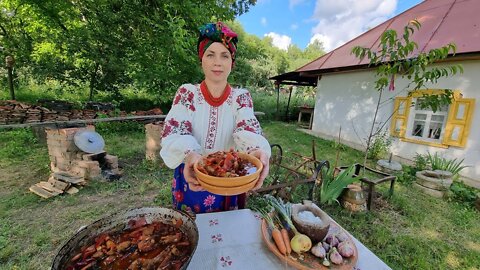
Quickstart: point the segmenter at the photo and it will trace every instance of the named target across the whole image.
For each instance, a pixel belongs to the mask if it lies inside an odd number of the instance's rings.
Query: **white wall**
[[[354,72],[340,73],[328,75],[323,75],[318,83],[314,117],[312,131],[327,137],[337,137],[341,125],[342,140],[350,145],[364,145],[370,130],[378,97],[378,93],[374,88],[375,75],[374,71],[356,71]],[[462,91],[465,98],[476,98],[475,109],[467,144],[465,148],[450,147],[446,149],[411,143],[401,141],[395,138],[391,148],[393,155],[412,160],[416,153],[437,152],[447,158],[465,159],[463,164],[472,166],[463,170],[461,175],[474,180],[470,184],[480,186],[480,85],[480,60],[461,61],[465,73],[446,79],[440,79],[436,85],[427,85],[426,88],[444,88]],[[383,91],[382,103],[377,119],[377,123],[389,121],[385,127],[389,131],[390,124],[389,119],[393,110],[393,97],[398,96],[406,96],[408,81],[396,78],[394,91]]]

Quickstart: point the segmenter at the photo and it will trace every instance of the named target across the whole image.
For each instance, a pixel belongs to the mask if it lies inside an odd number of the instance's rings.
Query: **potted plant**
[[[414,186],[418,188],[425,193],[435,197],[442,198],[449,189],[454,179],[459,178],[459,172],[469,166],[462,165],[464,160],[448,159],[440,156],[436,153],[433,155],[428,152],[425,156],[423,154],[427,169],[416,172],[416,179]]]
[[[352,183],[357,179],[355,173],[355,164],[343,170],[337,170],[334,168],[330,168],[329,161],[319,164],[320,168],[317,169],[321,175],[321,181],[319,185],[314,187],[313,196],[314,200],[318,200],[318,203],[322,205],[326,204],[330,205],[336,202],[339,203],[338,198],[342,193],[347,186]]]

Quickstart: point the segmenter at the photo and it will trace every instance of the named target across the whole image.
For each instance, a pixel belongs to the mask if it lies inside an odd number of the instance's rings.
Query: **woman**
[[[202,188],[195,176],[193,165],[203,155],[218,151],[233,149],[243,152],[247,152],[259,158],[263,164],[264,168],[254,189],[260,188],[269,170],[270,147],[268,141],[263,137],[261,128],[253,112],[253,103],[249,92],[244,89],[232,89],[227,80],[235,61],[237,35],[221,22],[206,25],[201,27],[197,50],[205,77],[204,81],[197,85],[185,84],[180,87],[175,96],[172,107],[165,120],[160,154],[166,165],[170,168],[175,169],[172,190],[173,203],[176,208],[197,213],[231,210],[244,207],[245,199],[245,194],[234,196],[223,196],[212,194]]]

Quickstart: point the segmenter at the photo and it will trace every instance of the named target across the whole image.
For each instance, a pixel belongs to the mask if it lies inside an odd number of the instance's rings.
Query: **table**
[[[309,129],[312,129],[313,118],[314,114],[314,108],[308,107],[299,107],[299,111],[298,124],[300,124],[302,119],[302,114],[305,113],[310,115],[309,122]]]
[[[252,269],[292,269],[284,264],[272,253],[268,249],[262,239],[261,235],[260,224],[261,218],[258,214],[247,209],[215,213],[200,214],[196,216],[196,221],[199,231],[199,243],[195,253],[187,269],[191,270],[200,269],[229,269],[249,270]],[[359,258],[355,270],[378,270],[391,269],[366,247],[352,236],[359,253]]]

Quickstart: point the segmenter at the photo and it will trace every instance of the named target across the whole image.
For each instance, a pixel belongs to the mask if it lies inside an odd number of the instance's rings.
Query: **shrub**
[[[427,154],[426,158],[428,163],[432,170],[442,170],[451,172],[454,176],[457,176],[461,170],[468,167],[469,166],[462,165],[464,159],[458,160],[455,158],[450,160],[443,157],[441,157],[436,153],[432,156],[428,151]]]
[[[372,159],[377,159],[384,158],[389,152],[389,148],[392,142],[391,138],[388,136],[387,131],[378,134],[374,137],[369,149],[368,152],[367,158]]]
[[[415,171],[413,174],[415,174],[416,171],[418,171],[426,170],[428,167],[428,161],[426,157],[427,156],[422,155],[417,153],[414,159],[414,168],[413,168]]]
[[[467,186],[463,183],[457,181],[452,184],[450,188],[451,193],[449,197],[449,201],[454,201],[472,206],[474,205],[476,198],[476,192],[478,192],[479,191],[472,187]]]
[[[406,185],[411,185],[416,179],[416,173],[418,170],[414,167],[409,166],[407,165],[403,165],[402,167],[402,171],[396,174],[397,178],[397,181]]]

